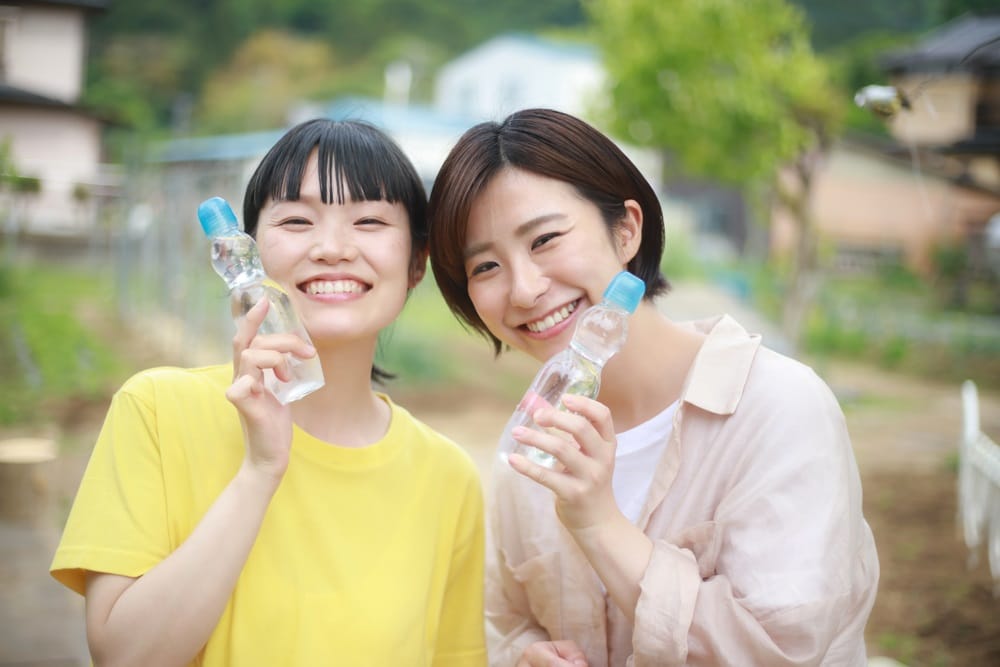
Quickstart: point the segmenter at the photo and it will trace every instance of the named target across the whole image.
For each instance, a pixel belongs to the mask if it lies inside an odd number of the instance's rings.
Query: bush
[[[103,324],[114,331],[110,280],[92,271],[75,270],[59,267],[17,265],[0,270],[0,358],[0,365],[6,370],[0,377],[0,424],[29,423],[45,417],[45,406],[53,400],[102,397],[123,379],[128,365],[113,341],[97,328]]]

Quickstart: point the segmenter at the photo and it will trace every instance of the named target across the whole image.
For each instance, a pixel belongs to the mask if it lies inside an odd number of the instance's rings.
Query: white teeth
[[[564,307],[552,314],[539,321],[531,322],[526,325],[530,332],[541,333],[564,320],[577,308],[575,302]]]
[[[334,281],[313,281],[307,284],[306,290],[308,294],[329,294],[352,293],[361,293],[363,291],[363,286],[357,282],[352,280],[338,280]]]

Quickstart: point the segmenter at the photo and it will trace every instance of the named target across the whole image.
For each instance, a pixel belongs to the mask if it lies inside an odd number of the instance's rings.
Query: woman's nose
[[[547,290],[550,282],[548,278],[532,263],[528,262],[516,268],[513,273],[510,291],[510,298],[511,304],[517,307],[526,308],[532,307]]]
[[[349,261],[357,257],[357,247],[353,241],[350,230],[341,229],[339,225],[332,225],[316,231],[309,253],[309,259],[319,262],[334,263],[340,261]]]

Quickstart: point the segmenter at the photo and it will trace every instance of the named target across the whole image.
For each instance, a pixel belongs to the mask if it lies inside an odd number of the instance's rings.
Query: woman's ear
[[[615,228],[615,236],[617,243],[617,248],[622,265],[628,264],[637,254],[641,244],[642,236],[643,213],[640,205],[635,200],[629,199],[624,202],[625,213]]]
[[[429,251],[423,250],[415,254],[411,259],[409,271],[409,276],[408,287],[412,290],[420,283],[426,274]]]

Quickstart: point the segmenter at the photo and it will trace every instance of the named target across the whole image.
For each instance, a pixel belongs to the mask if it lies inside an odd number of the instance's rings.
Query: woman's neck
[[[318,350],[322,361],[325,385],[292,405],[293,421],[301,428],[320,440],[341,446],[362,447],[373,443],[382,438],[388,429],[391,413],[389,405],[375,394],[371,384],[372,350],[365,351],[354,349],[338,348],[334,350]]]
[[[657,310],[654,304],[644,301],[632,316],[629,323],[629,336],[624,348],[608,362],[602,377],[602,388],[598,399],[611,410],[617,432],[622,432],[650,419],[661,412],[680,397],[687,374],[705,338],[700,333],[678,326]]]

